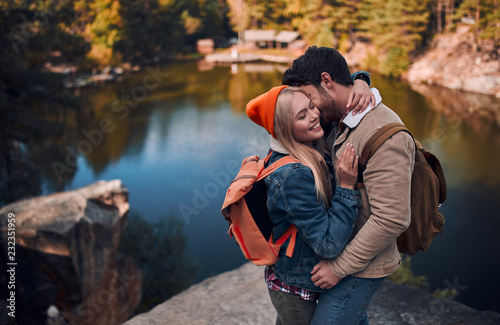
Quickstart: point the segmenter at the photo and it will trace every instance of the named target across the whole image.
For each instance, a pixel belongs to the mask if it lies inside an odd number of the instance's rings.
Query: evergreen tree
[[[488,39],[494,39],[496,47],[500,46],[500,12],[499,7],[498,0],[492,0],[494,1],[489,1],[490,7],[489,9],[485,10],[483,19],[481,19],[480,24],[484,29],[480,36],[480,37]]]
[[[429,0],[420,1],[418,0],[389,0],[385,1],[375,0],[369,0],[364,2],[362,12],[363,22],[360,24],[363,31],[360,34],[370,40],[381,49],[386,50],[395,47],[400,47],[408,53],[413,52],[423,39],[422,35],[428,29],[429,14],[428,9]]]
[[[178,1],[164,0],[122,0],[123,5],[120,12],[123,22],[123,39],[117,44],[116,49],[124,56],[124,60],[136,63],[144,63],[171,58],[174,54],[182,51],[182,39],[184,35],[181,17],[182,9]]]
[[[454,18],[457,21],[464,18],[474,19],[474,24],[475,34],[482,38],[498,40],[498,35],[500,27],[500,17],[498,9],[498,0],[464,0],[460,4],[455,13]]]
[[[333,9],[331,13],[333,20],[333,28],[337,39],[348,39],[351,43],[355,41],[356,33],[360,19],[362,0],[337,0],[335,1],[329,1],[329,2]]]
[[[301,6],[297,15],[291,19],[291,26],[300,32],[304,39],[308,41],[310,44],[320,46],[333,46],[334,36],[332,29],[334,23],[333,8],[328,4],[320,0],[314,0],[310,1],[301,1]]]
[[[428,10],[429,0],[420,1],[418,0],[370,0],[363,2],[362,13],[363,20],[360,26],[362,30],[359,35],[373,42],[382,54],[385,54],[385,59],[382,63],[382,71],[386,74],[398,77],[403,72],[411,61],[411,57],[416,54],[416,49],[422,44],[423,36],[429,27],[429,12]]]

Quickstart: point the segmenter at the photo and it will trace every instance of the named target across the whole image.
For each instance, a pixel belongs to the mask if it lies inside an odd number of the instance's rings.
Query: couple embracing
[[[283,86],[275,87],[249,102],[246,109],[248,117],[271,133],[271,156],[268,165],[287,155],[303,163],[288,164],[277,169],[265,179],[267,190],[267,206],[274,228],[274,238],[279,238],[292,223],[298,229],[293,257],[286,256],[287,243],[280,249],[280,258],[276,264],[266,267],[265,276],[271,300],[277,312],[276,324],[290,325],[307,324],[368,324],[367,309],[374,294],[387,276],[397,270],[402,261],[395,240],[410,224],[410,191],[415,151],[415,146],[411,136],[404,132],[397,132],[383,144],[370,159],[363,173],[363,187],[357,188],[359,155],[366,141],[379,129],[389,123],[402,122],[398,115],[382,103],[377,89],[369,89],[370,80],[367,73],[359,72],[351,76],[346,62],[339,52],[330,48],[311,47],[286,70],[283,79]]]

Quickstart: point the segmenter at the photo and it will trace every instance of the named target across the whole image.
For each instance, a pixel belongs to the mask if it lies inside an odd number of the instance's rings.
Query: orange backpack
[[[259,159],[259,156],[251,156],[244,159],[237,175],[227,191],[221,212],[229,223],[229,235],[235,238],[246,259],[250,260],[256,265],[274,265],[279,258],[280,247],[290,237],[290,242],[287,248],[286,255],[292,257],[294,249],[297,229],[294,225],[290,225],[283,235],[275,243],[272,232],[273,228],[266,205],[267,199],[266,187],[263,180],[278,168],[286,164],[298,162],[289,156],[283,157],[266,168],[263,168],[272,154],[271,150],[265,159]]]

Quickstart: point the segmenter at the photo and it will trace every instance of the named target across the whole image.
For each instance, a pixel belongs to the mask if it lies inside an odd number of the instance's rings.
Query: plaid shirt
[[[297,287],[287,285],[278,278],[273,270],[270,266],[266,266],[265,273],[265,277],[267,285],[270,290],[277,291],[282,291],[287,293],[298,294],[303,299],[309,301],[314,301],[318,300],[319,296],[319,292],[314,292],[309,290]]]

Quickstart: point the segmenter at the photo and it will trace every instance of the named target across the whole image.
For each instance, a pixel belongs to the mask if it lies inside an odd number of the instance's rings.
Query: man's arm
[[[410,205],[411,178],[413,170],[415,148],[414,143],[410,136],[403,132],[399,132],[386,141],[370,159],[363,175],[364,183],[371,209],[371,216],[355,236],[346,246],[342,253],[335,259],[328,262],[329,272],[324,261],[318,264],[313,270],[313,280],[317,286],[324,288],[332,288],[342,277],[362,271],[372,259],[395,240],[409,225],[411,216]]]
[[[370,205],[371,215],[367,221],[347,246],[338,258],[329,262],[330,270],[340,278],[363,270],[373,258],[389,245],[393,243],[396,239],[409,225],[411,217],[410,199],[411,193],[411,180],[414,164],[415,146],[411,136],[400,131],[387,140],[375,153],[368,162],[363,176],[364,184]]]

